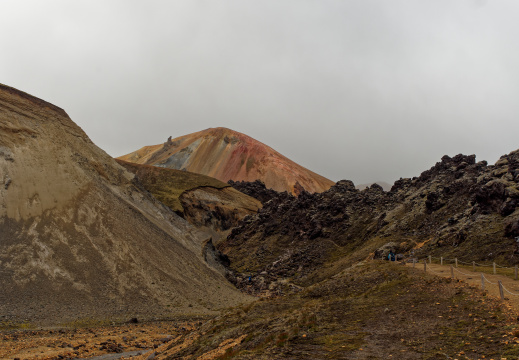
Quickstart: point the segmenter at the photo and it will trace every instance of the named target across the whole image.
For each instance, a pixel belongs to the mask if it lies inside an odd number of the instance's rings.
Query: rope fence
[[[425,258],[422,258],[424,268],[424,272],[428,271],[439,276],[445,276],[445,274],[432,270],[430,266],[427,270],[427,263],[432,264],[432,259],[440,260],[440,264],[444,266],[444,262],[451,262],[450,268],[451,272],[451,278],[454,278],[454,272],[458,273],[464,276],[470,277],[474,277],[474,274],[468,274],[458,269],[458,264],[468,265],[468,266],[472,265],[474,273],[476,267],[493,267],[493,274],[496,275],[496,267],[503,269],[515,269],[515,280],[518,280],[518,267],[517,265],[513,268],[497,265],[495,262],[491,265],[486,265],[478,264],[475,262],[469,263],[460,261],[456,258],[452,259],[432,257],[430,255]],[[502,300],[505,300],[504,293],[506,293],[512,296],[519,296],[519,293],[512,292],[503,285],[501,280],[497,280],[497,282],[492,282],[481,271],[481,285],[483,292],[485,289],[485,284],[496,285],[499,287],[500,296]],[[404,261],[412,260],[413,266],[414,268],[418,262],[417,258],[404,257]]]
[[[437,275],[442,276],[443,276],[443,274],[435,271],[430,268],[429,267],[429,271]]]
[[[434,257],[430,255],[425,257],[420,258],[420,261],[427,260],[429,264],[433,263],[433,259],[443,265],[450,264],[448,263],[454,264],[457,269],[458,265],[467,266],[472,266],[472,271],[475,272],[477,267],[491,267],[494,275],[496,275],[498,269],[502,269],[505,273],[503,275],[511,276],[513,271],[514,280],[519,280],[519,273],[518,266],[513,267],[503,266],[498,264],[494,262],[490,265],[491,264],[481,264],[474,261],[470,262],[463,261],[456,258],[451,259],[442,257]],[[415,261],[419,261],[419,259],[415,257]]]
[[[497,285],[497,283],[494,283],[489,280],[482,274],[482,278],[488,282],[489,283],[493,285]]]
[[[472,276],[474,275],[464,273],[459,270],[455,268],[453,268],[455,271],[463,275],[468,276]]]
[[[492,265],[478,264],[476,262],[476,266],[481,267],[491,267]]]
[[[502,287],[504,291],[505,291],[509,294],[513,296],[519,296],[519,294],[513,293],[511,292],[503,286],[504,287]]]

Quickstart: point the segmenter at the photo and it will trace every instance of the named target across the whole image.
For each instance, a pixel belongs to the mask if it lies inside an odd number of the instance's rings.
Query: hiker
[[[390,261],[396,261],[395,255],[392,250],[389,252],[388,259]]]

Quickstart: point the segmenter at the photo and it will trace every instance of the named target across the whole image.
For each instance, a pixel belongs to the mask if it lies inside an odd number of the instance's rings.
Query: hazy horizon
[[[512,0],[496,2],[478,0],[419,2],[398,0],[310,1],[303,0],[247,2],[237,1],[114,1],[99,3],[83,0],[67,1],[6,0],[0,4],[0,40],[4,50],[0,62],[0,82],[50,102],[64,109],[97,145],[116,158],[145,146],[163,143],[168,136],[177,137],[212,127],[226,127],[253,137],[303,166],[334,181],[349,179],[359,184],[383,181],[391,184],[399,178],[417,176],[440,160],[443,155],[472,154],[492,164],[501,156],[519,148],[517,115],[519,111],[519,44],[518,3]]]

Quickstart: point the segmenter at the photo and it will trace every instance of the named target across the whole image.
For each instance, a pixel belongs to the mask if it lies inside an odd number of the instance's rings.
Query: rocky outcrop
[[[396,251],[415,251],[419,253],[473,260],[499,259],[500,263],[519,264],[519,255],[514,237],[519,235],[519,216],[518,203],[519,179],[518,175],[519,150],[504,156],[493,166],[488,166],[486,162],[476,162],[474,155],[445,156],[429,170],[425,171],[417,178],[397,180],[389,192],[384,192],[381,186],[375,184],[361,191],[357,190],[351,181],[342,180],[323,193],[313,194],[304,192],[297,197],[281,194],[266,202],[258,214],[245,218],[239,226],[233,229],[227,240],[219,245],[219,249],[228,255],[237,277],[250,273],[257,275],[265,272],[272,279],[290,277],[304,284],[326,262],[339,256],[355,254],[351,261],[374,255],[376,250],[388,243],[393,243]]]
[[[224,182],[231,180],[252,182],[260,179],[267,187],[281,192],[286,191],[297,195],[303,190],[313,193],[325,191],[332,186],[333,182],[299,165],[262,143],[244,134],[225,128],[211,128],[206,130],[173,139],[169,138],[164,144],[144,147],[132,153],[123,156],[118,159],[136,163],[189,171],[213,177]]]
[[[124,169],[103,151],[94,145],[83,131],[60,108],[17,90],[1,85],[0,90],[0,202],[0,288],[0,312],[6,321],[27,321],[34,324],[56,324],[87,317],[101,319],[137,317],[142,319],[192,313],[211,314],[216,309],[246,300],[224,278],[205,263],[201,250],[209,235],[195,228],[155,199]]]
[[[231,187],[218,189],[210,187],[202,187],[191,190],[187,190],[180,196],[180,200],[184,209],[184,218],[197,227],[206,227],[212,229],[217,232],[223,232],[237,225],[245,217],[252,214],[256,214],[261,207],[261,203],[257,200],[242,193]]]
[[[270,200],[279,195],[279,193],[272,189],[267,189],[264,183],[259,180],[255,180],[254,182],[240,181],[235,181],[229,180],[228,183],[234,188],[241,192],[259,200],[263,204]]]
[[[378,181],[373,183],[362,184],[356,185],[356,188],[359,190],[363,190],[375,184],[380,185],[383,189],[384,191],[388,191],[391,189],[392,185],[391,185],[386,182],[382,181]]]
[[[261,208],[261,203],[257,200],[238,191],[227,184],[206,176],[189,172],[131,163],[120,160],[116,161],[135,174],[137,179],[146,190],[173,210],[182,217],[198,228],[202,228],[210,233],[217,243],[221,234],[227,231],[247,215],[254,214]]]

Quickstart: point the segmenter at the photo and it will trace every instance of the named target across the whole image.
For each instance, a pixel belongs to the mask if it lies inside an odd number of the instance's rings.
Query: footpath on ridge
[[[450,265],[443,265],[431,263],[428,262],[426,268],[427,273],[448,278],[452,278],[453,273],[454,278],[476,287],[482,291],[482,279],[481,274],[483,274],[485,281],[484,289],[489,295],[499,299],[501,298],[498,281],[501,281],[504,288],[504,294],[505,300],[502,302],[507,305],[512,309],[519,312],[519,281],[508,276],[497,274],[496,275],[485,272],[474,272],[464,267],[453,267],[452,271]],[[423,262],[419,263],[418,262],[414,264],[416,271],[424,271],[424,266]],[[409,267],[413,267],[413,263],[406,263],[404,264]]]

